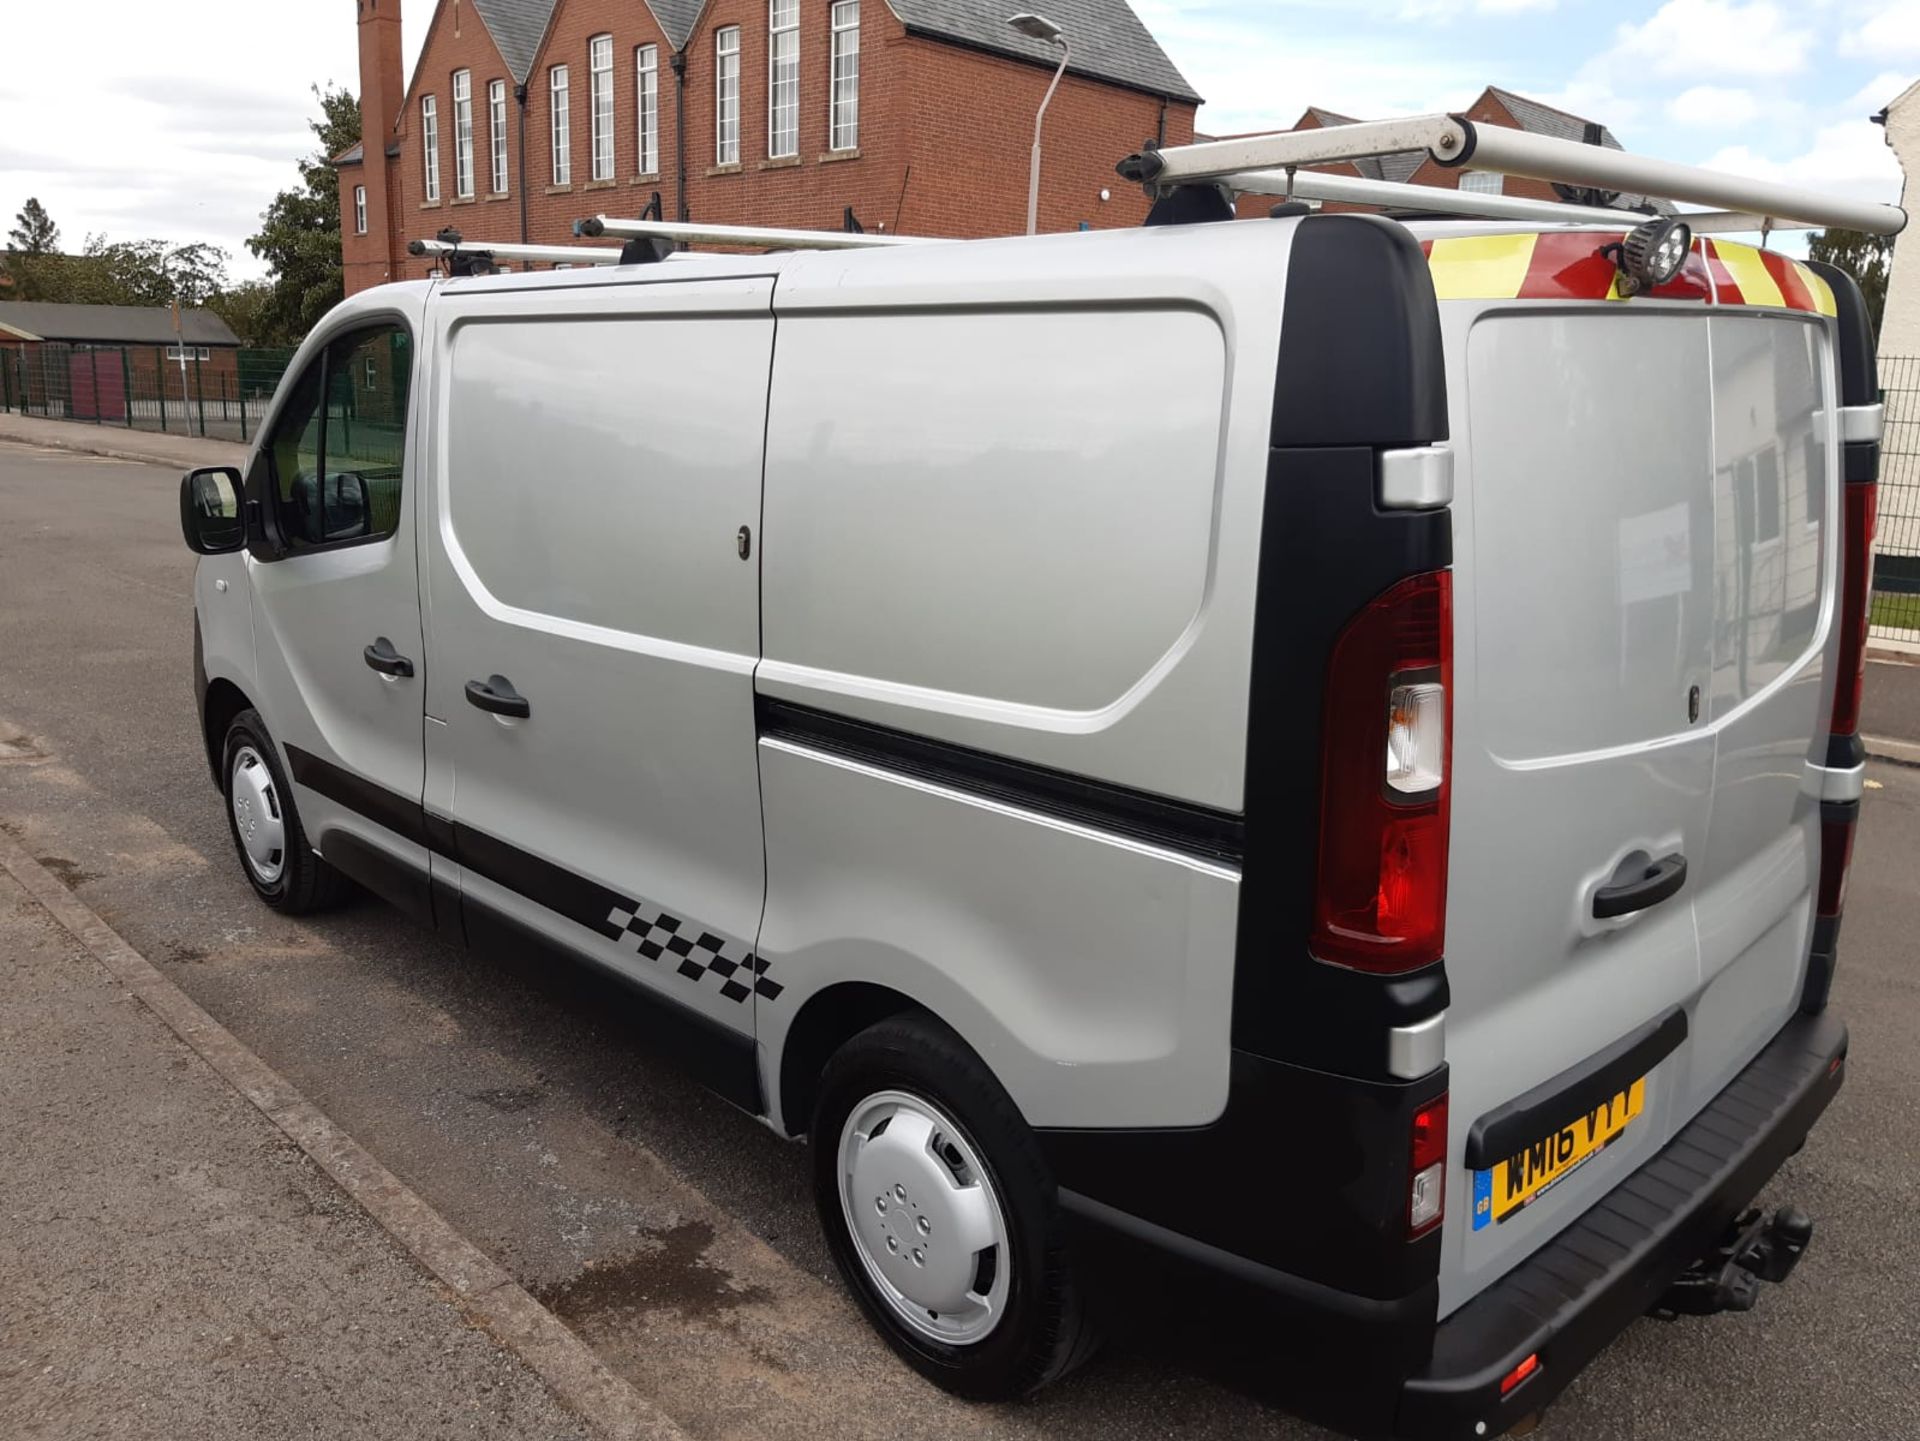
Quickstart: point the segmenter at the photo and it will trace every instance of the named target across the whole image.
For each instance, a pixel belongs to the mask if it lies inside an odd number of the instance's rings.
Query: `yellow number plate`
[[[1535,1200],[1613,1142],[1645,1108],[1645,1081],[1644,1076],[1582,1117],[1489,1170],[1472,1173],[1473,1193],[1472,1226],[1475,1231],[1506,1219]]]

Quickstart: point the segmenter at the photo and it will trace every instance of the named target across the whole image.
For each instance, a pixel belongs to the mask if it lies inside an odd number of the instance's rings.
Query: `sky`
[[[1920,0],[1133,0],[1135,9],[1206,101],[1198,121],[1201,130],[1223,133],[1289,126],[1308,103],[1364,118],[1463,107],[1490,82],[1608,124],[1629,149],[1891,202],[1900,199],[1901,171],[1869,117],[1920,76]],[[0,216],[8,221],[30,194],[41,199],[74,249],[88,236],[212,243],[229,251],[235,279],[264,273],[243,243],[274,193],[297,182],[296,161],[311,149],[312,85],[357,85],[356,37],[349,0],[91,0],[10,7],[5,29],[9,61],[0,72]],[[432,0],[404,0],[409,69],[432,11]]]

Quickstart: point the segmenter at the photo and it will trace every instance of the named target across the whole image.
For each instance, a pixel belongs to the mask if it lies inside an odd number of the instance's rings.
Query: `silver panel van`
[[[463,946],[590,963],[630,981],[656,1044],[781,1135],[807,1138],[824,1229],[852,1294],[907,1363],[965,1397],[1026,1394],[1088,1354],[1103,1294],[1220,1297],[1255,1308],[1302,1412],[1361,1435],[1484,1436],[1534,1413],[1643,1311],[1743,1309],[1806,1248],[1806,1218],[1748,1209],[1842,1084],[1848,1033],[1827,1008],[1862,770],[1857,721],[1879,401],[1863,302],[1843,273],[1700,237],[1663,284],[1624,296],[1605,227],[1324,215],[858,251],[808,251],[394,284],[350,298],[303,344],[245,469],[186,476],[181,519],[195,550],[198,717],[245,875],[266,905],[301,913],[358,883]]]

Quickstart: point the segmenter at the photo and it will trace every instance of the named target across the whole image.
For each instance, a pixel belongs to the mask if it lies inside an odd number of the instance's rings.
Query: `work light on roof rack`
[[[1670,217],[1658,217],[1634,228],[1621,243],[1605,248],[1620,271],[1618,289],[1621,295],[1629,296],[1664,285],[1679,272],[1691,247],[1692,234],[1688,224]]]

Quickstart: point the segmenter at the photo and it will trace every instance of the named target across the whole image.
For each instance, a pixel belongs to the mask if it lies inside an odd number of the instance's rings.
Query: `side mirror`
[[[242,497],[242,477],[234,467],[209,467],[193,470],[182,477],[180,493],[180,517],[184,539],[190,549],[200,554],[221,554],[241,549],[246,539]]]

